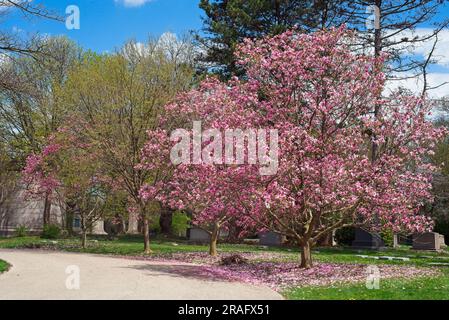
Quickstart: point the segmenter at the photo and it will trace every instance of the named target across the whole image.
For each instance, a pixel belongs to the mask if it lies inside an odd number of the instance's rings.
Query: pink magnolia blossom
[[[433,106],[425,99],[398,92],[385,97],[382,93],[385,87],[385,75],[381,72],[384,59],[354,53],[349,46],[352,35],[343,28],[303,35],[290,31],[274,37],[255,41],[248,40],[238,49],[240,62],[247,70],[247,78],[240,80],[235,78],[225,84],[215,79],[207,79],[196,89],[182,95],[173,103],[166,107],[166,114],[160,123],[168,128],[174,124],[187,129],[193,120],[202,120],[205,127],[223,130],[230,128],[247,129],[254,128],[277,129],[279,133],[279,166],[277,174],[270,176],[260,176],[258,165],[170,165],[169,158],[170,147],[168,131],[149,132],[150,139],[143,151],[146,160],[141,165],[142,170],[153,170],[156,166],[171,171],[169,179],[160,179],[142,187],[141,196],[146,199],[156,198],[174,207],[192,209],[197,224],[227,223],[232,222],[250,229],[271,230],[288,236],[302,247],[303,267],[311,267],[310,248],[324,235],[346,225],[359,225],[377,229],[387,227],[396,231],[423,232],[432,228],[432,220],[419,214],[423,204],[431,200],[431,174],[437,169],[427,163],[435,143],[446,134],[444,130],[435,128],[425,119]],[[380,110],[377,116],[372,115],[377,106]],[[375,158],[372,155],[372,145],[376,146]]]
[[[170,272],[189,277],[222,280],[220,281],[243,282],[258,285],[264,285],[281,292],[290,288],[318,286],[336,286],[351,283],[365,284],[368,274],[368,266],[363,264],[317,263],[313,268],[305,270],[299,267],[291,254],[269,252],[255,253],[241,253],[240,255],[249,262],[245,264],[225,265],[220,264],[222,259],[233,254],[223,253],[216,257],[211,257],[206,254],[194,252],[190,253],[183,252],[159,255],[148,258],[137,257],[133,258],[149,260],[153,263],[170,264]],[[410,279],[414,278],[436,276],[441,272],[436,268],[425,268],[421,267],[385,264],[377,266],[383,279],[398,278]],[[130,257],[122,257],[128,259]]]
[[[60,186],[60,182],[53,170],[53,169],[46,160],[60,150],[61,146],[58,144],[50,144],[43,149],[42,153],[38,155],[34,154],[28,156],[25,167],[22,172],[22,179],[27,187],[27,196],[34,199],[52,198],[55,194],[56,189]]]

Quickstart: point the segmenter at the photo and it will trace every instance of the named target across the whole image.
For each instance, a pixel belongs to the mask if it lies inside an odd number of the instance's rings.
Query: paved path
[[[129,299],[146,300],[156,300],[165,299],[178,300],[183,299],[202,300],[231,299],[254,300],[267,299],[283,299],[279,294],[265,287],[254,286],[246,284],[217,281],[201,278],[195,270],[197,266],[190,264],[176,264],[139,261],[103,256],[53,252],[35,251],[0,250],[0,258],[12,264],[12,268],[7,272],[0,275],[0,300],[7,299],[70,300],[89,299],[112,300],[125,300]],[[80,273],[80,290],[68,290],[66,284],[77,286],[72,280],[75,269],[66,268],[70,266],[78,266]]]

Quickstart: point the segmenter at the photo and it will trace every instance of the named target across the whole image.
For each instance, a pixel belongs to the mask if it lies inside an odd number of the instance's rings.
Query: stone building
[[[43,227],[44,200],[30,200],[25,198],[25,190],[19,189],[9,196],[8,199],[0,203],[0,236],[13,236],[17,228],[22,226],[26,227],[29,234],[38,234],[42,231]],[[66,223],[64,213],[59,204],[55,203],[52,203],[50,214],[50,223],[58,225],[64,230],[66,227]],[[93,228],[91,234],[98,235],[102,235],[106,234],[103,221],[98,221]],[[80,219],[74,216],[72,230],[75,232],[80,232]]]
[[[25,198],[25,191],[22,189],[18,189],[5,201],[0,206],[0,236],[6,236],[13,235],[16,228],[23,226],[32,234],[41,232],[43,225],[44,200],[29,200]],[[52,204],[50,215],[50,220],[52,224],[56,224],[62,227],[64,222],[62,211],[59,205],[55,204]]]

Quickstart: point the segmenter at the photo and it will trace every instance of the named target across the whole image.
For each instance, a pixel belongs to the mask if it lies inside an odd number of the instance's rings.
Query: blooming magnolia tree
[[[251,189],[251,185],[242,191],[235,182],[241,180],[238,170],[229,170],[220,166],[207,165],[193,166],[184,165],[177,168],[174,173],[171,180],[164,188],[160,190],[156,198],[171,207],[186,210],[193,213],[193,224],[207,232],[210,236],[209,254],[213,256],[217,256],[217,242],[221,231],[229,228],[231,222],[247,227],[249,224],[245,222],[247,211],[242,202],[237,200],[248,194]],[[141,194],[143,198],[147,200],[153,198],[155,189],[148,185],[142,188]]]
[[[40,154],[32,154],[27,157],[25,167],[22,172],[22,179],[25,183],[27,187],[27,196],[34,199],[41,199],[41,198],[54,200],[57,196],[56,190],[59,186],[59,181],[55,173],[55,169],[54,164],[49,162],[48,158],[59,151],[61,147],[58,143],[51,143],[46,146]]]
[[[179,150],[186,161],[178,164],[178,159],[173,159],[174,142],[178,142],[179,135],[175,134],[171,138],[169,133],[178,128],[190,129],[192,125],[192,121],[201,119],[205,128],[213,128],[217,132],[224,131],[228,128],[236,127],[250,117],[249,112],[241,110],[248,115],[239,119],[229,114],[227,118],[223,118],[223,112],[228,111],[232,112],[236,111],[237,106],[232,104],[231,95],[236,100],[246,94],[237,86],[231,90],[227,85],[216,80],[210,80],[201,84],[199,88],[179,96],[176,102],[167,106],[166,111],[160,122],[166,130],[148,130],[149,139],[142,152],[142,162],[139,168],[147,172],[156,172],[163,173],[156,176],[142,187],[140,195],[146,202],[159,201],[172,208],[187,210],[193,213],[192,223],[210,234],[210,244],[209,253],[213,256],[217,255],[217,243],[221,230],[229,228],[231,222],[248,229],[254,222],[248,218],[248,210],[244,205],[250,202],[258,182],[258,166],[227,166],[220,155],[226,156],[225,152],[220,151],[221,145],[214,147],[214,143],[222,140],[208,133],[197,142],[190,132],[184,131],[184,139],[188,139],[187,144],[190,150]],[[200,150],[200,155],[196,155],[196,145]],[[227,106],[228,102],[232,105],[232,109]],[[230,144],[235,145],[236,139]],[[238,198],[246,200],[239,202]],[[213,90],[214,95],[208,94]],[[196,163],[191,165],[190,160]]]
[[[207,148],[200,161],[194,161],[195,154],[189,153],[191,164],[173,165],[173,180],[156,188],[144,186],[141,193],[144,198],[159,198],[178,206],[188,205],[196,207],[197,221],[222,221],[234,215],[242,216],[239,221],[248,226],[271,230],[289,237],[301,247],[301,267],[312,268],[311,249],[322,236],[344,226],[368,226],[373,229],[387,227],[397,231],[421,232],[432,228],[432,221],[418,214],[420,207],[431,198],[431,175],[435,168],[426,162],[436,141],[444,136],[444,131],[435,128],[426,119],[432,106],[422,98],[399,92],[384,95],[385,78],[382,72],[383,60],[355,53],[349,48],[353,36],[343,28],[307,35],[297,34],[293,31],[258,41],[246,41],[239,50],[240,63],[247,69],[247,77],[242,80],[234,79],[225,84],[208,79],[199,88],[180,97],[175,104],[167,106],[167,116],[183,114],[183,127],[188,121],[201,120],[209,128],[221,129],[236,128],[247,130],[254,128],[276,129],[279,136],[278,161],[275,174],[263,175],[260,170],[261,163],[254,164],[248,152],[245,163],[224,164],[224,154]],[[204,159],[211,155],[223,158],[223,164],[209,168]],[[146,160],[153,157],[155,148],[150,142],[144,152]],[[377,105],[381,111],[374,117],[373,112]],[[210,140],[202,139],[202,145],[210,145]],[[161,149],[166,158],[169,151],[166,147]],[[375,157],[371,157],[372,147],[376,148]],[[164,141],[169,141],[166,133]]]
[[[78,215],[81,221],[82,239],[82,247],[86,248],[87,238],[87,233],[91,231],[97,221],[104,217],[108,206],[108,201],[112,193],[111,182],[107,180],[93,146],[78,139],[79,135],[69,130],[63,129],[50,137],[47,145],[43,150],[41,154],[29,156],[23,174],[23,180],[27,183],[28,193],[34,197],[44,199],[50,196],[51,200],[66,204],[66,210],[73,210],[72,214]]]

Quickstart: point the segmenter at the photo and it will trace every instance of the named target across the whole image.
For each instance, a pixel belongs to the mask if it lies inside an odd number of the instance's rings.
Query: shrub
[[[174,235],[180,236],[184,236],[189,226],[189,223],[191,219],[184,213],[180,212],[175,212],[173,216],[172,225],[172,231]]]
[[[355,228],[353,227],[346,227],[337,230],[335,236],[335,240],[339,246],[351,246],[353,241],[355,240]]]
[[[394,232],[390,229],[385,229],[380,232],[380,235],[382,239],[387,247],[393,247],[394,245]]]
[[[151,233],[159,234],[161,232],[161,228],[159,222],[159,218],[151,219],[149,227]]]
[[[16,237],[24,237],[26,236],[28,232],[28,228],[25,226],[20,226],[15,229],[15,233]]]
[[[57,225],[45,225],[43,229],[43,231],[41,235],[41,238],[46,239],[56,239],[60,236],[61,232],[61,228]]]

